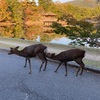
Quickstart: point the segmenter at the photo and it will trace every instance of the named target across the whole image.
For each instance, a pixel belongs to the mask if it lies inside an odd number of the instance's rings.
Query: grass
[[[100,68],[100,62],[99,61],[95,61],[87,59],[84,59],[83,62],[84,62],[86,66],[92,66],[90,67]]]

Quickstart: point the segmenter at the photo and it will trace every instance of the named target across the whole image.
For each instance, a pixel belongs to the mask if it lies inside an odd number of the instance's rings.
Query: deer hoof
[[[67,74],[64,75],[67,76]]]
[[[82,72],[79,74],[82,75]]]
[[[46,69],[42,70],[45,71],[45,70]]]
[[[54,72],[57,73],[57,71]]]
[[[78,74],[81,75],[83,74]]]
[[[28,73],[31,74],[31,72]]]
[[[78,75],[79,74],[76,74],[76,78]]]

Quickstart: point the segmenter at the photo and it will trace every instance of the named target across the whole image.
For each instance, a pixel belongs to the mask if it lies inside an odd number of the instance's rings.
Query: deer
[[[75,61],[76,63],[80,65],[80,68],[79,66],[77,73],[76,71],[76,76],[78,76],[79,71],[81,76],[83,72],[83,70],[85,65],[82,60],[83,59],[85,55],[85,51],[80,49],[74,48],[76,49],[71,49],[60,52],[59,54],[51,53],[50,52],[46,53],[46,57],[50,59],[55,60],[60,62],[56,70],[54,71],[57,72],[57,71],[61,65],[63,63],[64,63],[66,72],[65,76],[67,76],[67,62],[71,61]],[[80,71],[81,69],[81,73]]]
[[[42,60],[42,64],[41,64],[39,72],[40,72],[42,67],[44,64],[45,62],[45,66],[43,71],[45,71],[46,70],[47,60],[45,56],[45,54],[47,47],[45,45],[41,44],[32,44],[34,45],[30,45],[25,47],[21,50],[18,50],[19,46],[15,47],[14,48],[10,47],[10,50],[8,54],[11,55],[12,54],[16,54],[17,55],[25,58],[25,63],[24,68],[25,68],[27,64],[27,60],[29,63],[29,70],[30,68],[29,74],[33,73],[32,72],[31,63],[30,58],[35,57],[36,57],[36,56]]]

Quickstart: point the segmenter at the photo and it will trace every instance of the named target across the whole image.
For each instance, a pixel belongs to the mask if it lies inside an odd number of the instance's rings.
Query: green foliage
[[[93,15],[95,16],[99,16],[100,14],[100,6],[99,6],[95,8],[94,7]]]
[[[51,4],[53,3],[52,0],[38,0],[38,3],[40,7],[41,5],[44,9],[45,10],[47,11]]]
[[[12,17],[11,15],[12,19],[11,21],[15,23],[16,24],[13,31],[14,37],[15,37],[19,38],[17,37],[21,38],[21,36],[24,36],[23,23],[23,8],[20,2],[17,1],[19,0],[6,0],[7,4],[8,3],[10,11],[12,12]]]
[[[51,26],[52,28],[56,28],[54,30],[55,33],[60,34],[67,34],[67,31],[65,27],[64,27],[60,24],[56,22],[54,22]]]
[[[74,40],[75,38],[77,42],[81,45],[83,45],[82,41],[83,42],[86,42],[90,44],[92,47],[97,41],[99,37],[100,39],[100,28],[98,28],[98,29],[93,26],[95,25],[91,23],[86,21],[85,19],[83,20],[77,20],[72,16],[66,15],[68,16],[65,15],[60,18],[59,19],[59,20],[63,20],[69,23],[68,24],[66,27],[65,27],[58,23],[53,23],[52,27],[55,28],[54,31],[55,33],[60,34],[67,34],[65,35],[71,38],[74,37]],[[74,44],[76,43],[75,41]],[[88,39],[89,37],[89,41]]]
[[[51,38],[50,37],[48,34],[45,34],[41,36],[41,42],[48,42],[50,40],[47,40]]]

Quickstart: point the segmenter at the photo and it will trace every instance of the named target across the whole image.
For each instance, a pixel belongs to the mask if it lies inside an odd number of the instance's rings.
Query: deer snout
[[[14,54],[12,52],[8,52],[8,55]]]
[[[8,55],[11,55],[11,52],[9,52]]]

